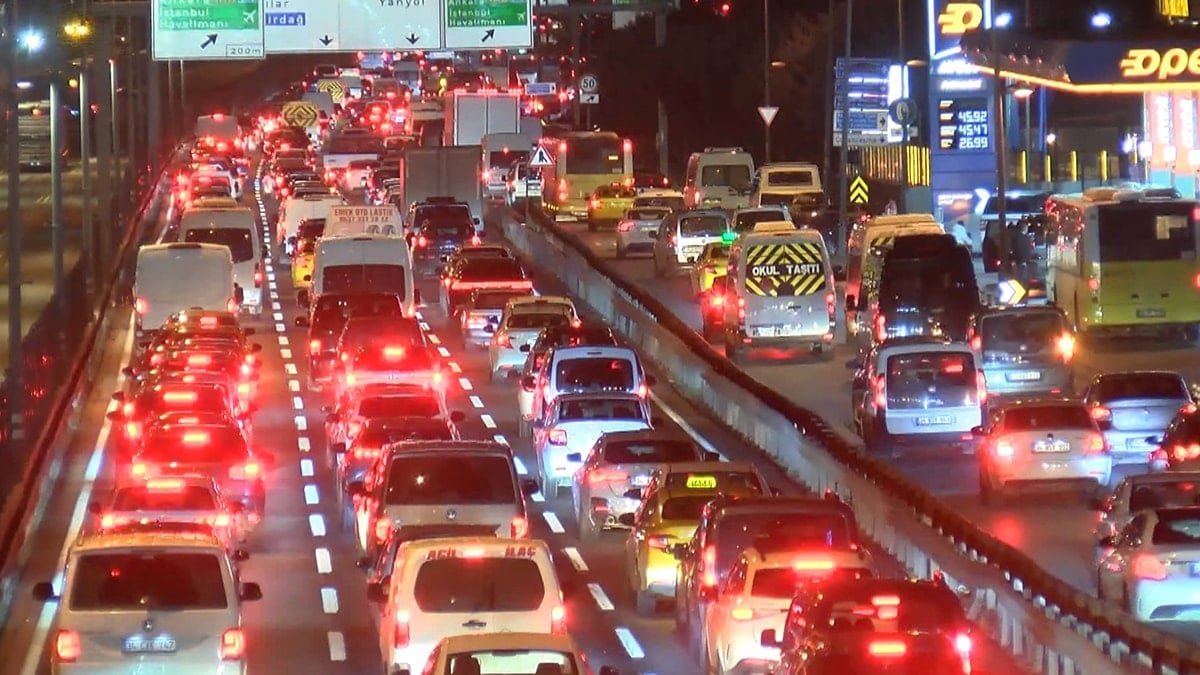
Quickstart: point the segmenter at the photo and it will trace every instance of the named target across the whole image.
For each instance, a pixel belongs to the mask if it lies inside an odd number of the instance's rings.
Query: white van
[[[755,168],[752,156],[741,147],[709,147],[702,152],[692,153],[688,161],[684,190],[685,203],[688,208],[718,208],[731,211],[749,206],[749,200]]]
[[[395,293],[401,297],[404,316],[414,317],[419,297],[415,287],[412,258],[405,238],[380,235],[358,235],[350,237],[322,238],[317,244],[312,277],[312,295],[319,296],[325,293],[342,293],[360,291]],[[309,294],[302,289],[299,298],[302,305],[307,305]]]
[[[568,346],[552,347],[544,358],[545,366],[539,371],[534,390],[534,399],[531,407],[534,420],[544,419],[547,408],[559,395],[574,393],[627,393],[647,397],[654,382],[645,373],[637,353],[631,348],[623,346]]]
[[[364,234],[378,234],[395,237],[403,233],[403,223],[400,213],[395,204],[387,203],[380,205],[336,205],[328,210],[324,232],[324,236],[335,237],[354,236]]]
[[[234,311],[236,306],[232,258],[228,247],[212,244],[188,243],[168,243],[143,246],[139,248],[133,290],[136,334],[139,344],[150,339],[151,334],[159,329],[168,317],[182,310],[193,308],[218,311]]]
[[[241,307],[254,315],[262,312],[265,281],[264,253],[256,217],[251,209],[242,207],[229,209],[190,209],[182,215],[179,227],[178,241],[186,243],[209,243],[228,247],[232,256],[235,287],[241,290]]]
[[[815,164],[789,162],[768,164],[761,166],[754,178],[749,204],[754,207],[779,205],[786,207],[790,206],[798,195],[805,193],[822,193],[823,189],[818,168]]]
[[[874,217],[864,223],[855,225],[850,235],[847,250],[847,274],[845,292],[847,306],[853,305],[859,296],[862,279],[864,257],[873,247],[887,248],[897,237],[915,234],[941,234],[945,231],[932,214],[919,214],[883,215]]]
[[[277,229],[277,240],[289,255],[293,244],[288,240],[296,236],[301,222],[305,220],[318,219],[327,219],[331,207],[347,204],[346,200],[338,194],[321,195],[291,196],[283,200],[278,210]]]
[[[836,295],[831,262],[822,235],[816,230],[797,230],[792,223],[783,220],[770,223],[759,223],[752,231],[739,236],[730,250],[728,292],[736,301],[725,302],[725,342],[727,358],[734,361],[742,350],[764,344],[806,347],[817,353],[832,347],[836,324]]]
[[[549,545],[542,540],[501,540],[476,536],[408,541],[400,544],[390,576],[380,623],[380,647],[385,673],[419,674],[438,643],[449,636],[503,632],[566,634],[566,608]],[[384,589],[367,591],[377,599],[383,599]]]
[[[499,200],[505,197],[507,190],[506,178],[513,163],[527,160],[536,141],[531,137],[520,133],[487,133],[481,138],[482,162],[482,192],[485,199]]]

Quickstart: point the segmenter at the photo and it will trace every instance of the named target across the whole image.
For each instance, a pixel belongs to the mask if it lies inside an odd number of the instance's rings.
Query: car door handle
[[[482,621],[473,619],[463,623],[462,627],[470,629],[481,629],[487,627],[487,622]]]

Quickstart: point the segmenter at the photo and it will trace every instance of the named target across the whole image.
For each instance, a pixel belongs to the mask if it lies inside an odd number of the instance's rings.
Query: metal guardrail
[[[1139,622],[1117,608],[1076,589],[1041,568],[1026,554],[988,535],[932,495],[880,461],[860,453],[812,411],[803,409],[745,374],[715,352],[711,346],[660,302],[627,282],[575,236],[542,216],[527,224],[505,223],[504,235],[531,265],[552,274],[664,371],[677,391],[773,458],[794,477],[818,491],[832,489],[851,499],[865,532],[915,574],[927,576],[937,571],[972,592],[971,614],[978,624],[990,629],[1000,645],[1041,674],[1106,673],[1200,674],[1200,648],[1156,628]]]

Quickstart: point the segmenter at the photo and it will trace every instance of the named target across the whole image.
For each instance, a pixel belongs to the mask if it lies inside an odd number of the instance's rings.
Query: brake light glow
[[[523,539],[528,537],[530,533],[530,528],[528,520],[523,516],[514,516],[510,522],[510,536],[515,539]]]
[[[737,317],[740,324],[744,324],[746,317],[745,298],[738,297],[738,304]]]
[[[735,620],[740,620],[742,621],[754,619],[755,613],[753,609],[746,607],[733,607],[730,612],[730,616]]]
[[[245,639],[241,628],[231,628],[226,630],[222,633],[220,651],[220,658],[223,660],[238,660],[243,658],[245,654]]]
[[[805,572],[820,571],[831,571],[835,568],[834,561],[830,559],[801,559],[793,562],[793,568],[797,571]]]
[[[393,346],[387,346],[383,351],[385,359],[390,360],[398,360],[403,358],[405,354],[405,351],[403,347]]]
[[[375,535],[377,542],[381,543],[385,541],[392,528],[391,522],[385,518],[376,521],[375,528]]]
[[[196,431],[190,431],[184,433],[182,440],[184,444],[193,446],[200,445],[206,445],[211,442],[211,437],[208,432]]]
[[[184,487],[184,482],[180,479],[156,479],[154,480],[147,480],[146,485],[147,489],[153,491],[181,491]]]
[[[567,432],[562,429],[552,429],[549,434],[549,444],[559,446],[565,446],[567,443]]]
[[[400,648],[408,646],[410,639],[410,616],[408,610],[397,610],[395,620],[393,635],[393,648]]]
[[[61,663],[70,663],[78,660],[82,653],[80,636],[77,631],[66,629],[60,629],[55,636],[55,656],[57,661]]]
[[[988,395],[985,376],[983,370],[977,370],[975,374],[977,396],[979,405],[984,405],[987,401]]]
[[[1100,286],[1100,282],[1098,278],[1093,277],[1088,280],[1088,288],[1091,292],[1095,293],[1099,291]]]
[[[872,656],[879,658],[892,658],[903,657],[907,652],[907,647],[905,643],[901,641],[885,640],[875,640],[870,643],[868,647],[868,653]]]
[[[1010,458],[1013,456],[1015,451],[1013,445],[1008,441],[1002,440],[996,443],[994,454],[999,457]]]
[[[198,393],[190,391],[168,391],[163,394],[163,401],[170,404],[189,404],[198,402]]]
[[[126,423],[125,428],[126,434],[129,439],[134,440],[139,439],[141,435],[141,423],[134,421]]]
[[[982,350],[982,338],[978,335],[974,335],[970,340],[970,346],[972,350],[977,351]]]
[[[1146,580],[1161,581],[1167,579],[1167,569],[1163,562],[1157,557],[1153,555],[1143,553],[1138,555],[1134,558],[1133,565],[1133,570],[1136,577]]]
[[[833,320],[836,314],[835,304],[836,302],[836,296],[834,292],[827,292],[825,298],[825,302],[828,316]]]
[[[137,297],[135,300],[134,305],[135,312],[140,315],[145,315],[148,311],[149,307],[148,302],[145,298],[141,297]]]
[[[876,375],[873,385],[874,393],[874,403],[877,408],[886,408],[887,398],[887,390],[885,374],[881,373]]]
[[[709,295],[709,305],[715,308],[724,306],[725,302],[725,298],[723,294],[714,292]]]
[[[716,550],[714,545],[709,545],[704,550],[702,558],[702,569],[703,573],[702,578],[704,587],[711,588],[715,588],[717,583],[716,572]]]
[[[1096,405],[1091,408],[1091,415],[1093,419],[1098,422],[1110,422],[1112,419],[1112,412],[1110,408],[1100,405]]]
[[[629,476],[627,472],[611,469],[596,468],[588,472],[586,476],[587,481],[593,484],[609,482],[624,482],[628,480]]]
[[[883,342],[887,336],[887,332],[886,317],[882,314],[877,314],[875,318],[875,340],[878,342]]]
[[[131,467],[131,475],[135,477],[143,477],[149,474],[149,468],[147,464],[139,461],[134,463]]]
[[[970,636],[964,633],[960,633],[955,636],[955,647],[958,652],[965,655],[971,653],[973,646],[973,642]]]
[[[481,244],[481,238],[477,235],[473,235],[470,240],[470,245],[477,246]]]
[[[212,359],[210,355],[204,354],[192,354],[187,357],[187,365],[190,367],[205,367],[211,365]]]
[[[1055,345],[1058,352],[1066,362],[1072,360],[1076,342],[1074,336],[1069,333],[1064,333],[1056,339]]]
[[[1174,446],[1171,452],[1172,456],[1176,461],[1181,462],[1200,458],[1200,444],[1193,443],[1187,446],[1180,444]]]
[[[1096,434],[1090,434],[1088,437],[1085,449],[1085,454],[1090,455],[1102,454],[1106,450],[1106,445],[1103,436]]]
[[[427,247],[428,243],[428,239],[423,235],[417,237],[416,242],[416,248],[423,248]]]
[[[618,224],[617,230],[620,232],[630,232],[633,226],[633,222],[629,221],[623,221]]]
[[[320,352],[322,345],[322,341],[318,339],[310,340],[309,347],[310,354],[315,354]]]
[[[553,608],[551,612],[551,630],[552,634],[566,634],[566,608],[560,605]]]
[[[871,598],[871,604],[876,607],[891,606],[899,606],[901,602],[900,596],[892,595],[878,595]]]

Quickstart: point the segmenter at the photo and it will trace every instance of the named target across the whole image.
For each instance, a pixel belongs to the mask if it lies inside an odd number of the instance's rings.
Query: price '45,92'
[[[988,124],[988,111],[984,110],[961,110],[957,112],[957,118],[960,123],[967,123]]]

